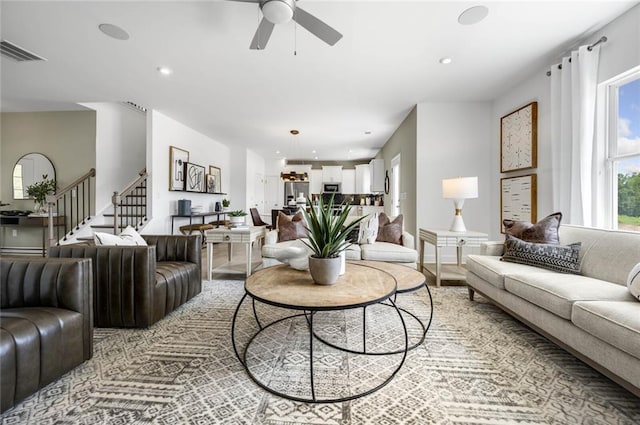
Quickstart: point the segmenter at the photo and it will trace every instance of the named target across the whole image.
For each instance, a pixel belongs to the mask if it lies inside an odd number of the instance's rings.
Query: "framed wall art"
[[[533,223],[537,221],[537,174],[522,175],[524,176],[501,178],[501,208],[500,229],[503,234],[504,230],[503,220],[508,219]]]
[[[185,177],[184,175],[185,169],[184,165],[189,161],[189,152],[171,145],[170,150],[169,167],[170,171],[169,176],[170,179],[169,184],[169,190],[176,191],[181,191],[185,190]]]
[[[501,118],[501,135],[500,140],[501,146],[501,173],[532,168],[537,168],[537,102],[532,102]]]
[[[195,164],[187,162],[185,165],[185,190],[192,192],[205,192],[205,167]]]
[[[209,168],[209,172],[210,180],[207,181],[212,183],[212,187],[211,189],[208,184],[207,188],[208,193],[222,193],[221,180],[221,169],[217,167],[210,165]]]

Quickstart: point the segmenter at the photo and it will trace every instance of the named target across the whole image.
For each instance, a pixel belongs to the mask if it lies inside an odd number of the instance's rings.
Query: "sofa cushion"
[[[528,222],[511,220],[507,219],[503,220],[506,234],[528,242],[538,243],[559,244],[558,230],[562,217],[562,213],[558,212],[548,216],[534,224]]]
[[[504,284],[507,291],[555,314],[570,321],[573,303],[577,301],[593,301],[597,300],[608,301],[626,301],[633,300],[626,288],[612,283],[583,276],[559,273],[525,273],[521,274],[513,274],[505,276]]]
[[[291,248],[299,248],[307,250],[308,248],[303,242],[304,239],[297,239],[293,240],[280,242],[273,244],[266,244],[262,246],[262,256],[269,258],[275,258],[277,259],[283,256],[287,252],[294,252],[288,249]]]
[[[302,213],[298,212],[292,216],[288,216],[281,212],[279,212],[277,221],[278,233],[278,242],[288,241],[307,237],[307,231]]]
[[[361,258],[361,249],[360,245],[356,244],[351,244],[346,248],[345,253],[345,259],[348,260],[360,260]]]
[[[505,275],[527,273],[554,273],[551,271],[532,266],[501,261],[500,257],[496,256],[478,255],[468,255],[466,265],[467,270],[471,272],[500,289],[504,289],[504,279]]]
[[[627,286],[629,290],[632,295],[636,300],[640,301],[640,263],[637,263],[630,272],[627,281]]]
[[[362,260],[410,263],[416,263],[418,255],[416,250],[392,243],[384,242],[377,242],[373,244],[360,245]]]
[[[579,253],[581,243],[579,242],[564,246],[555,244],[535,243],[531,243],[523,241],[510,235],[506,235],[505,250],[501,260],[540,267],[564,273],[580,273]]]
[[[574,324],[592,335],[622,350],[635,357],[640,359],[640,304],[633,301],[580,301],[575,303],[572,312],[571,319]]]
[[[383,211],[379,216],[379,222],[378,233],[376,241],[385,242],[402,245],[403,219],[403,214],[398,215],[392,222],[389,218]]]
[[[111,233],[95,232],[94,235],[94,244],[98,246],[104,245],[115,246],[148,246],[144,238],[131,226],[127,226],[119,235],[109,234]]]

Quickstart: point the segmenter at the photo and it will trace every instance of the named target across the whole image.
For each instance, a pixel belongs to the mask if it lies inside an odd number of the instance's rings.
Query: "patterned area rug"
[[[424,344],[410,351],[402,368],[387,386],[368,396],[343,403],[315,404],[288,401],[261,390],[249,377],[233,352],[230,329],[234,310],[243,293],[242,281],[206,281],[202,294],[147,330],[95,329],[95,357],[1,415],[4,424],[254,424],[285,425],[310,424],[581,424],[640,424],[640,400],[478,297],[476,302],[469,302],[465,287],[433,288],[434,319]],[[251,345],[247,356],[252,373],[270,387],[304,396],[309,394],[308,348],[309,340],[305,317],[283,321],[260,334]],[[401,356],[368,356],[348,355],[315,341],[314,358],[317,396],[347,395],[373,387],[392,372]],[[362,349],[362,318],[360,310],[346,313],[317,313],[314,320],[320,338],[356,350]],[[367,347],[393,351],[404,344],[398,317],[389,306],[367,310]],[[249,302],[240,311],[236,339],[242,350],[257,328]],[[426,290],[398,296],[398,304],[425,319],[429,314]],[[292,313],[280,309],[258,305],[258,317],[265,323]],[[412,342],[421,335],[416,321],[406,316]]]

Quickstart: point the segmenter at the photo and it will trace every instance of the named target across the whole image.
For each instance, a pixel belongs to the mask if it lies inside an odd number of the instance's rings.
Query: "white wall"
[[[120,191],[138,177],[138,172],[145,168],[146,160],[146,115],[140,112],[119,103],[83,103],[82,105],[96,111],[96,192],[96,211],[100,211],[111,204],[111,197],[114,191]]]
[[[232,180],[230,162],[231,150],[225,145],[212,139],[157,111],[153,110],[147,113],[147,168],[150,176],[151,210],[151,220],[143,230],[144,234],[169,234],[171,230],[171,224],[170,215],[177,213],[177,201],[181,199],[192,199],[192,205],[202,205],[205,210],[213,210],[216,201],[221,201],[224,195],[175,191],[169,191],[169,146],[175,146],[190,152],[190,161],[203,166],[208,170],[209,164],[221,168],[222,180],[222,191],[229,193],[233,189],[230,185]],[[182,222],[177,221],[175,225],[176,230]]]
[[[500,238],[500,202],[499,187],[500,177],[518,175],[518,173],[500,174],[499,157],[500,118],[518,108],[534,100],[538,102],[538,168],[531,171],[524,171],[520,174],[537,173],[537,218],[541,219],[552,212],[552,196],[551,175],[552,171],[551,156],[551,147],[552,143],[550,129],[550,78],[546,76],[547,68],[536,71],[516,86],[509,89],[507,93],[495,99],[492,105],[491,118],[490,172],[493,190],[491,194],[491,235],[493,239]],[[640,64],[640,4],[622,16],[607,25],[591,37],[576,44],[576,46],[593,43],[604,35],[608,37],[608,41],[602,45],[600,52],[600,64],[598,74],[598,81],[603,82]],[[566,222],[566,215],[562,222]]]
[[[264,214],[265,183],[265,162],[263,158],[253,151],[247,148],[246,153],[247,172],[246,177],[247,188],[246,203],[244,209],[249,213],[249,208],[256,207],[260,212]]]
[[[492,189],[496,184],[490,170],[491,145],[492,141],[490,125],[491,108],[488,102],[454,103],[425,102],[417,105],[416,189],[417,228],[448,229],[454,216],[454,208],[452,200],[442,198],[442,180],[446,178],[478,176],[479,198],[465,201],[463,212],[464,221],[468,230],[486,232],[490,230],[491,215]],[[443,262],[455,262],[455,249],[443,253]],[[434,262],[434,252],[431,246],[425,245],[425,259],[430,262]],[[473,253],[468,248],[463,254]]]

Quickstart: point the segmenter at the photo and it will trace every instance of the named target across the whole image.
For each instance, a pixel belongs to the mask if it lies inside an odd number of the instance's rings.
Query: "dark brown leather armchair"
[[[155,323],[201,292],[201,234],[188,236],[176,235],[141,235],[150,246],[107,246],[71,245],[49,248],[49,257],[91,258],[93,262],[94,284],[94,310],[96,327],[130,327],[145,328]]]
[[[92,294],[92,280],[91,261],[84,259],[72,259],[18,258],[2,257],[0,261],[1,302],[0,311],[0,383],[1,412],[5,410],[92,357],[93,339]]]
[[[263,221],[257,208],[250,208],[250,212],[252,219],[253,225],[256,226],[266,226],[267,230],[271,230],[272,226],[267,223]]]

